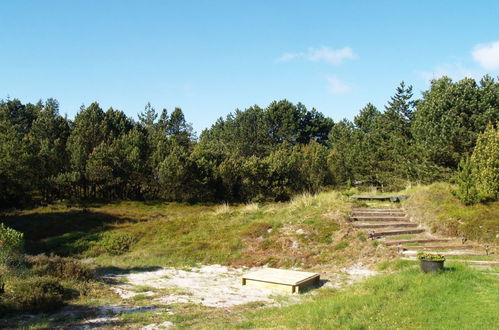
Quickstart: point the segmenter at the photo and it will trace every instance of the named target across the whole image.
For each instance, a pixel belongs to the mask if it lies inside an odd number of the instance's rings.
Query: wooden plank
[[[362,200],[389,200],[393,202],[397,202],[400,201],[409,197],[408,195],[352,195],[351,198]]]
[[[445,256],[484,256],[485,254],[486,253],[481,253],[474,251],[466,251],[468,250],[460,251],[454,251],[456,250],[446,251],[433,250],[429,251],[426,251],[430,254],[442,254]],[[406,256],[416,256],[418,251],[412,251],[407,250],[409,251],[401,251],[400,253]]]
[[[446,250],[464,250],[477,249],[477,247],[476,246],[466,245],[431,245],[427,246],[391,246],[394,248],[399,248],[403,250],[432,250],[432,249],[441,251]]]
[[[400,216],[402,217],[407,215],[406,212],[395,212],[391,211],[389,212],[352,212],[351,216],[374,216]]]
[[[295,293],[296,290],[294,286],[282,284],[273,283],[258,281],[250,280],[246,280],[245,285],[253,287],[268,289],[273,290],[277,290],[289,293]]]
[[[302,289],[315,283],[319,283],[321,277],[316,273],[280,269],[270,268],[266,268],[244,275],[242,279],[242,284],[246,285],[276,289],[293,293],[298,292]]]
[[[408,229],[404,230],[398,230],[388,231],[376,232],[372,233],[371,237],[377,237],[394,235],[411,234],[416,234],[425,232],[425,229]]]
[[[381,228],[396,227],[400,228],[411,227],[416,227],[419,225],[418,224],[407,222],[403,222],[405,223],[391,223],[379,224],[375,223],[365,224],[353,224],[352,226],[355,228]]]
[[[350,219],[356,221],[401,221],[408,220],[408,218],[407,217],[399,216],[351,216]]]
[[[275,283],[291,285],[297,285],[311,278],[318,276],[317,273],[297,271],[281,269],[271,268],[266,268],[244,275],[243,278],[248,280],[248,279]]]
[[[429,238],[427,239],[411,239],[399,240],[381,241],[383,244],[388,246],[393,245],[398,245],[414,243],[423,243],[442,242],[446,242],[451,241],[451,239],[441,238]]]
[[[320,283],[320,277],[318,274],[317,276],[309,279],[300,283],[296,288],[299,291],[297,292],[302,292],[303,290],[304,289],[311,286],[318,286]]]
[[[472,264],[477,265],[497,266],[499,266],[499,261],[476,260],[456,259],[447,259],[446,262],[455,262]],[[419,260],[415,257],[402,257],[401,260],[417,261]]]
[[[377,213],[396,212],[406,212],[405,209],[401,208],[395,208],[397,209],[391,208],[383,209],[365,208],[355,208],[351,210],[354,212],[362,212]]]

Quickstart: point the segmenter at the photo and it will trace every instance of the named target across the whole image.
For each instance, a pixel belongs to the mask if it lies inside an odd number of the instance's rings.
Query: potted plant
[[[417,257],[420,261],[421,270],[426,273],[434,272],[443,269],[445,258],[443,255],[436,254],[432,254],[421,252],[417,253]]]

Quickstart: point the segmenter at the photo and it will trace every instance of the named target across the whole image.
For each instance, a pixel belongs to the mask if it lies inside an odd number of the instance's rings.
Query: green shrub
[[[9,282],[9,284],[6,288],[6,292],[0,298],[2,308],[11,312],[26,312],[30,313],[39,312],[47,312],[55,310],[63,305],[64,289],[58,282],[58,280],[52,277],[36,277],[22,278]]]
[[[473,173],[473,164],[469,156],[462,158],[459,164],[458,171],[456,172],[455,179],[458,188],[455,192],[456,197],[463,203],[466,205],[470,205],[476,203],[478,199],[478,193],[476,187],[475,179]]]
[[[470,205],[478,202],[487,201],[493,201],[499,199],[499,133],[490,123],[485,131],[479,135],[476,146],[470,158],[467,156],[460,161],[458,171],[455,176],[455,178],[458,188],[455,194],[465,205]]]
[[[101,247],[108,253],[114,255],[119,255],[129,251],[131,247],[136,241],[135,237],[129,233],[125,232],[106,232],[102,234],[102,237],[98,244]]]
[[[484,132],[478,136],[476,146],[471,157],[471,160],[473,164],[473,175],[477,191],[477,196],[479,201],[486,201],[497,200],[499,196],[499,131],[489,124]]]
[[[94,271],[88,266],[76,259],[72,258],[65,258],[54,255],[48,256],[44,254],[42,254],[35,256],[29,256],[25,257],[26,261],[32,268],[32,272],[37,275],[42,276],[49,275],[60,279],[78,281],[87,281],[93,279],[95,275]]]
[[[18,260],[21,255],[23,249],[24,243],[23,233],[17,231],[4,225],[3,223],[0,223],[0,264],[10,264]]]

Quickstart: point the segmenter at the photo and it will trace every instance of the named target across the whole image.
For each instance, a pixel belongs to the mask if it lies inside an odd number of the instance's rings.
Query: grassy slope
[[[92,256],[96,266],[128,268],[154,266],[188,266],[197,263],[217,263],[237,265],[253,265],[268,264],[280,267],[298,266],[304,268],[312,267],[321,271],[323,267],[360,260],[377,260],[387,253],[375,248],[363,235],[338,229],[351,204],[335,191],[312,196],[299,196],[289,203],[257,204],[232,206],[220,205],[189,205],[170,203],[153,203],[125,202],[93,206],[85,210],[60,206],[52,206],[8,214],[5,219],[9,225],[23,230],[30,241],[30,249],[83,257]],[[241,306],[228,313],[190,307],[170,317],[178,326],[207,328],[238,327],[331,328],[492,328],[498,321],[497,316],[499,288],[496,278],[452,263],[456,269],[436,275],[425,275],[414,269],[407,269],[397,273],[381,275],[366,282],[340,291],[324,289],[315,291],[316,295],[304,296],[305,303],[282,308],[259,308]],[[497,228],[497,204],[463,207],[452,197],[447,184],[437,184],[427,187],[414,187],[407,191],[413,197],[404,203],[411,213],[426,221],[438,231],[453,225],[460,230],[478,222],[485,228]],[[137,239],[129,252],[115,257],[98,249],[102,232],[127,232]],[[128,316],[132,323],[149,318],[143,313]],[[81,302],[91,304],[88,297]],[[299,248],[290,248],[297,242]],[[402,262],[402,266],[413,263]]]
[[[380,275],[341,291],[324,291],[317,297],[312,297],[306,302],[282,308],[261,309],[247,313],[220,317],[209,323],[189,323],[184,325],[205,328],[290,328],[313,329],[480,329],[492,329],[499,324],[499,299],[499,287],[496,276],[486,275],[457,264],[451,264],[452,269],[438,274],[422,274],[415,266],[393,274]]]
[[[91,257],[100,266],[112,266],[126,268],[156,266],[189,266],[199,263],[207,264],[216,263],[240,265],[256,265],[267,264],[286,267],[295,266],[307,267],[336,258],[348,259],[348,251],[355,251],[342,241],[343,237],[334,237],[350,206],[348,199],[335,192],[326,192],[315,196],[301,195],[287,203],[256,204],[229,206],[225,205],[192,205],[168,203],[125,202],[93,206],[85,210],[60,206],[52,206],[8,214],[6,218],[7,225],[23,231],[29,241],[29,252],[52,252],[68,256]],[[105,253],[99,247],[103,232],[120,232],[129,234],[137,240],[128,253],[116,256]],[[291,244],[298,244],[299,248],[290,250]],[[359,240],[359,244],[369,244]]]
[[[464,205],[452,195],[453,186],[446,183],[437,183],[427,186],[416,186],[403,191],[412,197],[403,202],[403,203],[412,217],[427,224],[434,232],[445,235],[454,236],[463,235],[469,239],[481,242],[485,242],[499,244],[499,202],[494,202],[469,206]]]

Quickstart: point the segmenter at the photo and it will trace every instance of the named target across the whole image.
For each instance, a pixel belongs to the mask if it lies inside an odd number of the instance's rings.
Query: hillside
[[[40,315],[34,318],[12,315],[2,321],[5,327],[17,323],[38,327],[68,324],[83,326],[90,319],[103,319],[99,325],[137,327],[148,324],[174,324],[180,327],[218,328],[230,326],[245,327],[354,327],[395,328],[413,324],[417,327],[431,327],[430,318],[408,312],[419,307],[424,314],[442,310],[435,327],[454,327],[462,310],[470,315],[465,320],[473,329],[473,324],[493,324],[493,311],[498,307],[493,298],[499,289],[494,268],[487,268],[485,273],[460,264],[448,262],[449,271],[441,275],[420,275],[415,262],[398,260],[396,250],[367,238],[367,230],[357,230],[347,221],[352,208],[367,205],[353,201],[344,194],[332,191],[314,195],[300,195],[285,203],[226,205],[192,205],[175,203],[127,202],[74,206],[59,204],[2,214],[2,221],[25,234],[27,254],[50,253],[79,259],[97,273],[97,278],[83,281],[72,278],[57,280],[74,293],[63,300],[69,305],[59,312]],[[497,234],[498,203],[461,207],[450,192],[451,187],[442,183],[429,186],[413,187],[406,191],[413,196],[402,204],[415,220],[428,224],[428,228],[440,234],[458,235],[473,224],[473,235],[466,231],[470,241],[490,242],[490,230]],[[227,279],[229,289],[246,268],[263,266],[295,268],[319,272],[325,281],[321,288],[293,297],[269,295],[264,294],[235,305],[222,296],[211,305],[205,299],[218,293],[206,290],[206,298],[196,298],[183,289],[169,286],[176,278],[185,282],[196,278],[216,287],[226,285],[224,281],[210,282],[220,276]],[[22,275],[28,279],[36,275],[47,261],[41,258],[31,271]],[[15,272],[3,276],[7,289],[19,282]],[[247,299],[249,293],[237,291],[236,287],[231,299]],[[70,313],[71,317],[61,323],[61,313]],[[465,301],[460,309],[453,309],[458,301]],[[460,223],[457,227],[451,227],[452,221]],[[378,207],[394,207],[377,203]]]

